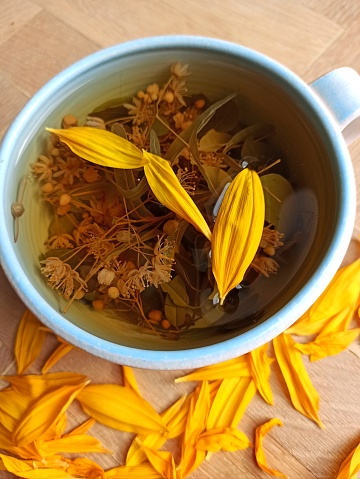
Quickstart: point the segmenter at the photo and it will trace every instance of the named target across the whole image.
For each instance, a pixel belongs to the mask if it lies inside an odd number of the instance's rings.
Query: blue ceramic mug
[[[32,98],[15,120],[4,137],[0,152],[0,222],[2,229],[0,244],[1,264],[9,280],[21,299],[43,323],[67,341],[89,352],[114,362],[137,367],[160,369],[178,369],[198,367],[241,355],[267,342],[287,328],[308,309],[326,287],[342,261],[352,234],[356,204],[354,174],[346,143],[352,141],[360,132],[360,79],[356,72],[347,68],[336,70],[308,85],[282,65],[248,48],[215,39],[181,36],[171,36],[140,39],[102,50],[72,65],[49,82]],[[274,125],[278,144],[290,180],[296,187],[297,217],[301,223],[293,260],[267,282],[263,280],[257,314],[240,316],[229,324],[213,324],[211,318],[183,334],[178,341],[169,341],[145,334],[137,327],[92,310],[86,305],[76,301],[64,315],[64,304],[59,295],[49,288],[39,272],[39,256],[43,252],[50,220],[42,207],[36,182],[29,182],[23,198],[25,213],[18,219],[20,228],[18,241],[14,243],[14,220],[11,207],[17,196],[20,183],[30,170],[30,165],[44,150],[48,137],[45,127],[58,127],[65,114],[72,113],[82,122],[93,108],[115,98],[132,96],[149,84],[165,79],[170,66],[177,62],[188,64],[191,74],[186,82],[190,93],[204,93],[212,102],[237,91],[242,113],[248,124],[262,122]]]

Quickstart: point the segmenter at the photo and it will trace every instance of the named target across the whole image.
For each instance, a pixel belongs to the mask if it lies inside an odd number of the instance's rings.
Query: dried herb
[[[253,270],[267,277],[278,270],[279,264],[273,256],[283,246],[281,233],[264,221],[272,216],[272,206],[266,214],[262,185],[258,175],[267,169],[272,153],[267,141],[274,132],[273,126],[257,124],[244,127],[235,92],[212,104],[202,93],[186,97],[186,78],[189,74],[187,65],[175,64],[170,69],[170,77],[162,86],[154,82],[131,99],[117,99],[91,111],[82,127],[73,115],[64,116],[61,129],[48,128],[50,139],[48,150],[32,164],[32,172],[40,182],[44,199],[54,214],[40,269],[50,287],[57,290],[67,301],[65,313],[74,301],[82,300],[89,303],[98,312],[105,310],[127,322],[139,324],[149,333],[172,339],[192,327],[211,310],[217,310],[219,318],[226,313],[225,302],[229,293]],[[176,299],[164,286],[174,280],[184,284]],[[214,291],[213,302],[201,293],[206,290]],[[162,311],[157,321],[148,315],[154,310]],[[69,346],[60,346],[57,355],[66,350]],[[222,191],[230,183],[227,193]]]

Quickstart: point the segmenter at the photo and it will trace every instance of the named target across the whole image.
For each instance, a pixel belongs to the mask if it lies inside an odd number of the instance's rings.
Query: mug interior
[[[339,221],[340,195],[338,177],[338,162],[318,118],[299,89],[292,88],[289,80],[256,61],[249,55],[242,57],[216,50],[173,46],[103,56],[97,65],[90,61],[87,67],[83,61],[81,70],[74,68],[40,96],[38,102],[33,104],[25,119],[17,124],[16,141],[12,146],[11,163],[7,164],[5,188],[3,193],[6,222],[1,233],[7,237],[22,271],[20,280],[31,284],[40,296],[27,298],[30,305],[35,305],[41,315],[40,297],[53,308],[52,317],[46,320],[56,322],[58,329],[71,323],[100,339],[132,348],[165,351],[184,350],[212,345],[240,336],[245,332],[265,322],[291,301],[308,282],[326,255]],[[288,238],[295,241],[293,259],[287,264],[282,264],[277,275],[259,280],[256,287],[261,292],[255,315],[249,315],[246,309],[231,328],[196,328],[186,331],[178,341],[165,340],[143,333],[138,327],[114,318],[104,312],[97,312],[79,301],[74,302],[66,314],[62,313],[65,303],[58,294],[48,287],[39,272],[39,255],[44,252],[50,218],[43,206],[36,181],[29,182],[24,197],[25,213],[20,219],[20,234],[17,243],[13,244],[13,219],[10,212],[20,181],[30,170],[30,165],[45,151],[49,136],[44,127],[60,128],[62,117],[71,112],[83,123],[87,114],[99,105],[115,98],[129,98],[153,82],[161,83],[166,80],[170,66],[177,62],[189,64],[190,76],[186,78],[189,94],[203,93],[213,102],[233,92],[238,92],[237,102],[240,116],[247,125],[262,122],[275,126],[274,150],[281,159],[281,171],[294,187],[295,195],[283,222]],[[299,312],[294,308],[292,322],[298,318]]]

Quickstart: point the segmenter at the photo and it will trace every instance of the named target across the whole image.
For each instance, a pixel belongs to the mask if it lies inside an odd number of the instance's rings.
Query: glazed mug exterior
[[[183,36],[172,36],[139,39],[100,51],[72,65],[49,82],[31,99],[12,124],[4,137],[0,151],[0,222],[2,229],[0,256],[2,266],[9,280],[22,300],[45,325],[69,342],[91,353],[114,362],[136,367],[160,369],[179,369],[199,367],[241,355],[263,344],[282,332],[304,313],[324,290],[341,263],[352,235],[356,203],[354,174],[346,143],[356,138],[360,131],[360,79],[356,72],[347,68],[336,70],[308,85],[285,67],[263,55],[242,46],[215,39]],[[19,220],[20,232],[18,241],[14,244],[14,219],[11,213],[11,204],[15,201],[20,183],[30,170],[30,165],[44,150],[48,138],[44,127],[59,127],[63,116],[71,112],[82,121],[93,108],[112,99],[131,96],[151,83],[165,79],[170,66],[177,62],[187,63],[191,72],[188,81],[189,92],[202,92],[215,101],[234,91],[239,93],[241,111],[249,124],[261,121],[275,125],[279,151],[283,155],[287,173],[300,193],[298,199],[302,206],[301,214],[305,232],[296,259],[285,274],[279,274],[271,281],[273,286],[265,288],[268,302],[261,320],[253,326],[224,331],[209,327],[187,334],[179,341],[166,341],[148,337],[135,328],[99,313],[78,302],[64,315],[61,298],[46,285],[39,273],[39,256],[46,238],[49,219],[42,209],[39,193],[34,182],[29,182],[24,195],[25,214]]]

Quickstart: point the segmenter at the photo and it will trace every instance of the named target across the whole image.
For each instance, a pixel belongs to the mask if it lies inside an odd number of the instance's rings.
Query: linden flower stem
[[[258,175],[262,174],[265,171],[271,168],[277,164],[281,162],[281,159],[278,159],[275,161],[258,172],[257,171]]]

